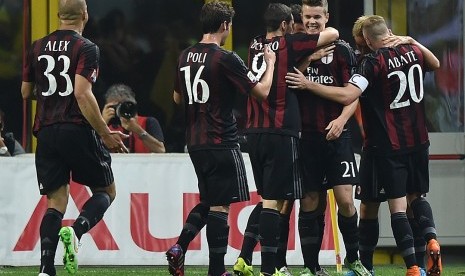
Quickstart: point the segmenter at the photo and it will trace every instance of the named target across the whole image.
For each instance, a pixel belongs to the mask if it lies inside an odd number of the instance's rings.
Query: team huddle
[[[324,233],[327,190],[332,188],[338,208],[337,220],[347,254],[344,260],[348,275],[374,276],[373,256],[379,236],[378,210],[381,202],[388,201],[393,234],[406,266],[406,275],[441,275],[442,265],[432,211],[425,195],[429,190],[428,157],[429,140],[425,117],[423,79],[425,72],[439,68],[439,62],[433,53],[412,38],[392,34],[383,18],[375,15],[362,16],[354,23],[353,30],[357,51],[339,38],[339,31],[326,25],[329,17],[327,0],[303,0],[301,5],[270,4],[264,12],[266,32],[252,39],[246,65],[236,53],[221,48],[230,32],[235,11],[230,4],[220,1],[206,2],[201,11],[202,40],[182,51],[178,59],[173,96],[174,102],[184,105],[187,149],[198,179],[200,202],[190,211],[177,241],[166,253],[170,275],[185,276],[184,261],[189,244],[205,226],[209,252],[208,276],[254,275],[252,264],[253,251],[258,242],[261,246],[260,275],[292,275],[287,267],[286,256],[290,214],[295,200],[299,200],[298,228],[304,264],[300,275],[331,275],[317,261]],[[110,152],[128,152],[122,140],[127,135],[107,127],[91,89],[98,75],[98,46],[81,36],[88,17],[85,0],[59,0],[60,29],[33,43],[25,62],[21,92],[25,99],[34,94],[38,100],[33,132],[37,137],[36,167],[40,193],[47,196],[48,207],[41,224],[41,263],[39,276],[56,276],[54,257],[59,240],[64,244],[64,265],[69,274],[75,274],[78,268],[77,255],[79,238],[99,222],[116,196]],[[247,99],[246,139],[256,189],[262,200],[254,208],[247,221],[242,247],[232,272],[227,272],[224,261],[229,237],[228,215],[230,204],[250,199],[244,162],[239,144],[237,123],[234,114],[234,99],[238,91]],[[90,187],[93,193],[72,226],[61,227],[69,194],[70,172],[74,180]],[[364,139],[360,167],[356,164],[348,121],[359,108],[361,112]],[[354,196],[361,201],[359,215],[354,204]]]

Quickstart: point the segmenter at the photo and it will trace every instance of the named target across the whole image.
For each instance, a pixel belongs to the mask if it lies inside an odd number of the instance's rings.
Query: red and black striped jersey
[[[74,94],[74,87],[75,75],[78,74],[89,80],[93,84],[97,79],[99,67],[99,50],[96,45],[76,32],[71,30],[58,30],[34,42],[28,52],[23,67],[23,76],[22,78],[24,82],[32,82],[36,85],[34,89],[37,100],[37,111],[35,117],[33,130],[35,135],[42,127],[59,123],[89,124],[81,112]]]
[[[296,92],[289,89],[285,81],[286,73],[294,70],[293,67],[314,51],[317,46],[319,34],[311,35],[300,33],[290,35],[278,36],[267,40],[265,34],[254,38],[249,48],[249,67],[256,80],[260,79],[266,69],[266,64],[263,60],[263,49],[266,44],[276,53],[276,59],[272,85],[267,99],[261,101],[249,95],[247,106],[247,121],[246,132],[251,133],[258,133],[263,132],[284,134],[298,137],[301,127],[301,123],[298,103]]]
[[[425,115],[423,78],[425,74],[423,54],[417,46],[405,44],[392,48],[382,48],[375,52],[364,56],[357,71],[369,81],[369,85],[360,98],[362,109],[363,124],[366,135],[364,145],[367,150],[382,154],[405,153],[429,146],[429,141]]]
[[[234,53],[223,49],[215,44],[208,44],[198,43],[184,50],[179,57],[176,74],[175,91],[182,94],[184,99],[186,122],[186,142],[189,149],[227,147],[238,147],[237,124],[233,113],[234,101],[237,91],[247,95],[257,82],[252,80],[247,76],[248,70],[241,58]]]
[[[338,39],[335,43],[334,52],[319,60],[311,62],[304,73],[307,78],[314,82],[329,86],[344,86],[349,80],[356,68],[357,62],[354,52],[350,45],[344,41]],[[326,133],[325,127],[340,115],[344,106],[338,103],[321,97],[307,91],[301,91],[297,93],[302,121],[302,139],[306,139],[310,134],[315,132]]]

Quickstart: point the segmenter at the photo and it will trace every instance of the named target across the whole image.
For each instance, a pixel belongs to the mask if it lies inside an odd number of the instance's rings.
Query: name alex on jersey
[[[46,45],[44,50],[46,51],[59,52],[67,52],[70,41],[48,41]]]

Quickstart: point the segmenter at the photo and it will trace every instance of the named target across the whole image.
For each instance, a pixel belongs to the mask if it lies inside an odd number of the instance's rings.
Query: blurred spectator
[[[105,83],[109,85],[121,82],[133,84],[131,82],[137,75],[136,65],[139,61],[141,51],[137,47],[132,36],[129,32],[125,15],[120,9],[113,9],[100,20],[99,25],[101,37],[100,36],[99,46],[101,50],[101,67],[100,76]]]
[[[4,132],[5,122],[5,116],[4,112],[0,109],[0,156],[14,156],[20,154],[24,154],[25,152],[20,143],[17,140],[16,141],[12,132]]]
[[[105,104],[102,113],[104,119],[111,129],[123,131],[124,133],[129,134],[129,138],[124,141],[131,153],[165,153],[164,136],[160,125],[157,119],[153,117],[148,117],[140,116],[137,112],[137,103],[135,99],[135,94],[129,86],[122,84],[115,84],[108,89],[105,95]]]
[[[8,117],[8,130],[16,135],[16,137],[21,137],[22,131],[21,125],[23,116],[22,111],[22,101],[20,93],[16,93],[13,91],[19,91],[21,83],[21,64],[23,43],[22,18],[23,1],[7,0],[0,0],[0,88],[0,107]]]

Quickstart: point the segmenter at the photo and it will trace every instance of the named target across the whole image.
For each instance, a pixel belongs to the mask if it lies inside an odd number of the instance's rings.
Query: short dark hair
[[[302,0],[302,5],[306,5],[312,7],[323,7],[325,12],[327,13],[328,11],[328,1],[326,0]]]
[[[267,31],[268,32],[274,31],[278,29],[281,23],[284,21],[288,23],[292,20],[292,15],[291,8],[281,3],[273,3],[269,4],[266,10],[264,15],[264,19]]]
[[[302,6],[299,4],[293,4],[290,6],[292,14],[294,19],[294,23],[303,23],[302,18]]]
[[[226,21],[227,23],[231,22],[234,16],[235,12],[231,5],[225,2],[218,1],[215,1],[204,4],[201,10],[200,17],[200,21],[202,26],[202,30],[204,34],[217,32],[221,24]]]

